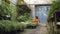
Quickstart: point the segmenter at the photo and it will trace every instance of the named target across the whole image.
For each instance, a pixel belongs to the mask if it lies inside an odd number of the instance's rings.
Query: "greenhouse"
[[[60,0],[37,0],[39,1],[35,0],[0,0],[0,34],[60,34],[60,2],[59,4]]]

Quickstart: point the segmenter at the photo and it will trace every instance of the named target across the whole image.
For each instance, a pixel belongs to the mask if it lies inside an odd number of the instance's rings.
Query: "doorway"
[[[43,23],[47,22],[47,11],[49,10],[50,6],[51,5],[36,5],[35,8],[35,16],[38,16]]]

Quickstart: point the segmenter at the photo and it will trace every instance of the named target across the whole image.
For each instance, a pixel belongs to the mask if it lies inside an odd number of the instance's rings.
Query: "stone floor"
[[[26,29],[26,31],[22,33],[19,34],[47,34],[47,27],[45,26],[39,26],[35,29]]]

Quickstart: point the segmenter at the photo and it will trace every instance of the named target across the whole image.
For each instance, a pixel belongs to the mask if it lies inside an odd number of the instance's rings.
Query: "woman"
[[[41,23],[40,19],[36,16],[34,20],[32,20],[33,23],[36,22],[36,26],[39,26],[40,21]]]

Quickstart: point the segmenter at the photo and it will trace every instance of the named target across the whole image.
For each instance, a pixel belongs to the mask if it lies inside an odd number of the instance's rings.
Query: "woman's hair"
[[[37,20],[38,18],[38,16],[34,16],[36,17]]]

